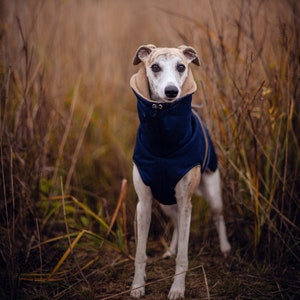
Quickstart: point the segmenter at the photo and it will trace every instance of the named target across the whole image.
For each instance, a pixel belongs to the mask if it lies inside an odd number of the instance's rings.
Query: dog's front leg
[[[145,294],[145,276],[146,278],[145,270],[147,257],[146,254],[146,247],[149,230],[151,219],[152,195],[150,188],[145,185],[142,180],[136,166],[134,166],[133,173],[133,180],[135,189],[138,196],[139,201],[137,205],[137,210],[136,214],[137,220],[137,243],[135,261],[135,272],[131,290],[131,296],[135,298],[139,298]]]
[[[175,188],[178,212],[178,250],[176,258],[176,268],[174,280],[169,293],[168,298],[171,299],[175,299],[184,298],[185,286],[185,282],[186,272],[188,269],[188,248],[190,228],[191,217],[192,207],[191,201],[191,197],[197,187],[199,183],[200,177],[200,167],[195,167],[184,176],[178,183]]]
[[[188,268],[188,251],[189,233],[192,207],[191,202],[191,198],[186,199],[184,200],[183,207],[178,207],[179,230],[178,249],[176,259],[176,267],[174,280],[168,296],[169,299],[178,299],[184,297],[185,287],[185,280],[186,272]]]

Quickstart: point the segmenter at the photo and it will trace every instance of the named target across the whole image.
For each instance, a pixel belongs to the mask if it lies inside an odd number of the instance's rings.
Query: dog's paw
[[[180,280],[176,281],[176,279],[173,283],[168,295],[168,299],[173,300],[177,299],[181,299],[184,298],[185,289],[185,285],[184,280]]]
[[[227,258],[229,255],[231,251],[231,246],[229,242],[227,241],[223,243],[222,242],[220,249],[221,247],[221,251],[223,254],[224,258]]]
[[[183,291],[181,290],[175,290],[171,289],[168,295],[168,298],[169,300],[182,299],[184,298],[184,289]]]
[[[139,298],[145,295],[145,287],[143,286],[137,286],[133,285],[131,289],[131,291],[130,296],[134,298]]]
[[[167,259],[175,255],[176,254],[171,251],[171,250],[167,250],[163,255],[162,257],[163,259]]]

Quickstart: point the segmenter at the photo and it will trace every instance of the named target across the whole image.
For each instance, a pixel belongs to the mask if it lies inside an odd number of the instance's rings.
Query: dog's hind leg
[[[223,206],[221,190],[221,183],[219,170],[214,171],[213,173],[207,172],[202,174],[200,186],[200,190],[212,209],[213,217],[214,222],[219,236],[220,248],[224,256],[224,257],[228,257],[231,247],[227,237],[225,223],[223,215]]]
[[[131,289],[131,296],[135,298],[139,298],[145,294],[145,276],[146,278],[145,270],[147,257],[146,254],[146,247],[148,236],[151,219],[152,195],[150,188],[145,185],[142,180],[136,166],[134,166],[133,171],[133,180],[136,192],[138,196],[138,201],[136,213],[137,221],[137,243],[135,261],[135,271],[134,278]]]
[[[174,227],[173,232],[172,239],[168,250],[164,253],[163,258],[167,258],[172,256],[176,254],[177,253],[178,237],[178,209],[177,204],[173,205],[162,205],[163,204],[160,205],[165,214],[172,220],[173,226]]]

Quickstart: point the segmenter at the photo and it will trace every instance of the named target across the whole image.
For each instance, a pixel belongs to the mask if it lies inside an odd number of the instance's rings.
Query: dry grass
[[[222,172],[226,219],[233,248],[232,258],[223,262],[216,246],[216,235],[210,220],[210,213],[203,199],[194,199],[193,221],[190,244],[191,270],[188,277],[187,298],[236,299],[295,299],[300,289],[299,275],[300,143],[300,98],[299,75],[300,41],[299,4],[296,0],[276,1],[267,0],[213,1],[203,0],[177,1],[140,1],[136,0],[70,1],[2,0],[0,4],[0,36],[1,142],[0,153],[1,169],[0,192],[0,264],[1,299],[101,299],[129,290],[133,272],[134,238],[133,223],[136,199],[131,183],[131,157],[138,123],[133,95],[129,87],[129,78],[136,70],[130,62],[139,44],[151,43],[168,46],[190,44],[199,51],[203,67],[193,70],[199,87],[193,101],[203,104],[202,112],[216,144]],[[144,299],[165,299],[171,279],[174,261],[157,260],[170,236],[170,226],[154,204],[149,250],[150,262],[148,269],[149,294]]]

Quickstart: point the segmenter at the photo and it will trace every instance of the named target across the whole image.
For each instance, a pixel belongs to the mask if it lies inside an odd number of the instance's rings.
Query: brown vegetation
[[[203,0],[178,1],[97,0],[11,1],[0,0],[0,90],[1,94],[0,119],[1,140],[0,151],[0,299],[111,299],[129,299],[128,293],[133,275],[134,237],[133,225],[136,197],[131,184],[131,157],[138,123],[134,98],[129,86],[129,78],[137,70],[132,65],[132,58],[139,44],[151,43],[162,46],[192,45],[201,55],[202,67],[193,71],[199,86],[193,101],[203,104],[202,113],[210,129],[219,155],[223,182],[226,221],[233,250],[231,257],[224,262],[219,253],[215,231],[211,223],[209,210],[203,199],[194,199],[193,216],[190,244],[190,271],[187,278],[187,299],[205,298],[218,299],[295,299],[300,292],[299,256],[300,162],[300,89],[299,85],[300,63],[300,6],[297,0],[276,1],[266,0],[213,1]],[[172,279],[174,260],[159,260],[170,237],[170,225],[154,204],[149,246],[148,284],[146,299],[165,299]]]

